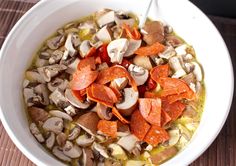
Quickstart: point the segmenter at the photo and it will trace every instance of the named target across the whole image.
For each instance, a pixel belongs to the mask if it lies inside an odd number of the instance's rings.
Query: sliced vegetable
[[[163,51],[164,51],[165,47],[165,46],[158,42],[155,43],[149,46],[141,47],[137,50],[134,52],[138,55],[147,56],[155,55]]]
[[[70,88],[73,90],[81,90],[86,88],[92,84],[96,79],[98,75],[98,72],[96,71],[92,71],[91,72],[90,67],[87,67],[83,68],[83,70],[77,71],[73,74],[73,78],[71,82],[70,83]]]
[[[124,68],[122,66],[116,65],[117,66],[113,66],[109,68],[102,70],[99,74],[96,82],[100,84],[107,84],[109,82],[113,81],[114,79],[119,78],[125,77],[129,80],[129,84],[133,87],[136,92],[137,90],[137,86],[134,80],[130,75],[128,71]]]
[[[154,125],[153,125],[148,132],[145,137],[144,140],[146,142],[149,144],[150,144],[155,147],[156,146],[160,143],[162,143],[168,140],[169,138],[169,137],[168,133],[165,131],[166,130],[158,126]]]
[[[129,124],[130,122],[123,117],[115,107],[112,108],[112,113],[124,124]]]
[[[144,99],[139,99],[139,109],[144,119],[148,122],[153,125],[161,126],[161,99],[159,98],[152,99],[148,98],[142,98]]]
[[[98,130],[105,134],[106,135],[110,136],[114,138],[117,136],[117,121],[110,121],[104,120],[100,120],[98,123],[98,127],[97,125]]]
[[[141,114],[139,110],[135,110],[131,116],[131,120],[130,125],[131,133],[133,133],[139,140],[143,140],[145,136],[149,130],[151,126],[147,123]]]

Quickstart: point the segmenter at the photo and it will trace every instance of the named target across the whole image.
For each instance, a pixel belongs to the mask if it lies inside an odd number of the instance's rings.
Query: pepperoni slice
[[[91,70],[95,70],[96,68],[95,62],[95,58],[93,57],[86,57],[86,58],[81,60],[78,65],[77,68],[79,70],[81,70],[86,67],[89,66]]]
[[[94,101],[97,102],[101,103],[109,107],[112,107],[114,103],[116,103],[118,100],[115,93],[114,93],[112,89],[104,85],[94,83],[88,88],[87,89],[87,95],[89,99]]]
[[[155,147],[156,146],[160,143],[162,143],[168,140],[169,138],[169,137],[168,133],[165,131],[166,130],[158,126],[154,125],[153,125],[148,132],[145,137],[144,140],[146,142],[149,144],[150,144]]]
[[[155,43],[149,46],[141,47],[135,51],[135,54],[143,56],[148,56],[155,55],[159,53],[164,51],[165,47],[165,46],[158,42]]]
[[[106,135],[110,136],[114,138],[117,136],[117,121],[110,121],[104,120],[100,120],[98,123],[97,127],[99,131],[100,131]]]
[[[145,120],[141,114],[139,110],[137,110],[133,112],[131,116],[130,127],[132,134],[134,134],[139,140],[143,140],[145,136],[150,128],[150,126]]]
[[[153,125],[161,126],[161,99],[159,98],[152,99],[148,98],[142,98],[144,99],[139,99],[139,109],[144,119],[148,122]]]
[[[171,121],[171,116],[170,118],[169,114],[162,110],[161,115],[161,125],[162,127],[166,125],[167,123]]]
[[[114,66],[113,66],[109,68],[102,70],[99,74],[97,79],[97,83],[101,84],[105,84],[112,81],[113,80],[117,78],[120,78],[125,77],[129,80],[129,84],[135,89],[136,92],[137,90],[137,86],[134,80],[130,75],[128,71],[123,67],[118,65]]]
[[[151,78],[155,81],[158,82],[161,77],[163,78],[168,77],[169,73],[169,65],[167,64],[165,65],[163,65],[157,66],[151,69],[150,74]]]
[[[130,122],[123,117],[115,107],[112,108],[112,113],[124,124],[129,124]]]
[[[73,75],[73,78],[71,82],[70,81],[70,86],[72,90],[81,90],[86,88],[92,84],[96,79],[98,75],[98,72],[96,71],[92,71],[88,68],[90,67],[87,67],[83,68],[83,70],[76,71]]]
[[[184,104],[179,101],[175,101],[177,102],[171,103],[171,104],[166,101],[163,100],[162,108],[164,112],[165,111],[171,118],[173,122],[174,121],[179,117],[181,116],[183,112],[186,107],[185,104]]]
[[[182,99],[194,100],[195,98],[196,97],[194,92],[190,89],[188,91],[180,94],[170,95],[166,97],[169,103],[173,103]]]

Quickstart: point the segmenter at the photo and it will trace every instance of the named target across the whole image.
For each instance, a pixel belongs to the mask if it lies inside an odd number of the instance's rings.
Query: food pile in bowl
[[[70,23],[57,30],[54,35],[47,39],[38,50],[32,63],[25,73],[25,79],[23,85],[23,93],[30,124],[29,128],[34,137],[52,154],[65,163],[71,165],[103,165],[107,166],[132,165],[158,165],[173,157],[187,145],[199,124],[203,108],[205,93],[202,68],[198,62],[193,48],[177,35],[170,26],[163,22],[148,20],[142,29],[138,29],[138,19],[134,14],[107,9],[103,9],[89,16]]]

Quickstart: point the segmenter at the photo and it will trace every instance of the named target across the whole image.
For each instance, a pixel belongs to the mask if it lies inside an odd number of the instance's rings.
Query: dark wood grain
[[[236,99],[234,94],[233,102],[229,116],[223,128],[217,138],[211,146],[195,161],[190,166],[236,166]],[[37,0],[0,0],[0,48],[10,30],[21,16],[37,2]],[[226,43],[232,58],[233,67],[236,68],[236,19],[232,19],[212,16],[208,16],[214,23],[222,35]],[[12,158],[11,155],[2,156],[1,150],[0,153],[0,165],[4,166],[7,165],[15,166],[16,165],[33,165],[29,160],[23,159],[25,158],[20,156],[23,154],[14,153],[12,154],[18,162],[11,162]],[[6,138],[8,140],[5,144],[9,144],[10,149],[13,149],[13,152],[19,151],[11,142],[5,132],[0,122],[0,145],[3,145]],[[219,68],[224,66],[223,64]]]

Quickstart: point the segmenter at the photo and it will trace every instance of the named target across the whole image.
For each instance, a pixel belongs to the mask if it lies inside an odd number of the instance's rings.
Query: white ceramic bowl
[[[63,164],[47,153],[45,149],[33,138],[28,128],[28,123],[24,108],[22,93],[22,83],[24,72],[32,60],[32,56],[41,43],[57,29],[66,23],[87,15],[97,10],[104,8],[110,8],[118,10],[132,11],[140,16],[147,5],[147,0],[51,0],[42,0],[24,15],[11,31],[2,47],[0,59],[0,105],[1,109],[0,113],[2,122],[9,135],[18,148],[30,159],[36,164],[40,166],[47,166],[54,165],[61,166]],[[157,9],[154,3],[149,16],[153,19],[161,18],[174,27],[176,32],[195,48],[197,56],[204,69],[206,90],[206,102],[204,111],[200,125],[190,143],[185,149],[173,158],[162,165],[171,166],[186,165],[190,163],[203,153],[216,137],[221,129],[227,117],[231,104],[233,92],[233,72],[230,57],[224,42],[219,33],[213,25],[204,14],[187,0],[159,0]]]

